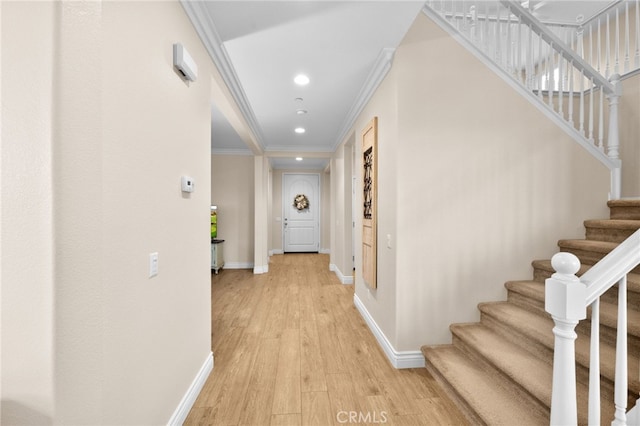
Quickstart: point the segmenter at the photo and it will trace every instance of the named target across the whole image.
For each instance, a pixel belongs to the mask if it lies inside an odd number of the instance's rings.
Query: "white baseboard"
[[[254,267],[254,263],[244,262],[225,262],[223,269],[251,269]]]
[[[322,254],[330,254],[330,249],[326,248],[321,248],[320,250],[319,248],[319,253]]]
[[[281,249],[273,249],[269,251],[269,256],[277,255],[282,254],[284,254],[284,251]]]
[[[395,369],[416,368],[420,368],[425,366],[425,360],[421,351],[396,351],[391,344],[361,301],[355,293],[354,296],[354,303],[356,307],[369,327],[387,357]]]
[[[335,273],[336,275],[339,279],[342,284],[353,284],[353,276],[349,276],[342,274],[342,273],[338,267],[334,264],[329,264],[329,270]]]
[[[182,425],[186,419],[187,416],[213,368],[214,364],[213,354],[210,352],[202,366],[168,422],[168,426]]]
[[[253,273],[256,274],[261,274],[268,273],[269,267],[268,265],[264,265],[262,266],[254,266],[253,269]]]

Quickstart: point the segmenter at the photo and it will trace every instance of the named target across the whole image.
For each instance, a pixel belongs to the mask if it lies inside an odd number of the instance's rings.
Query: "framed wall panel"
[[[365,283],[373,289],[377,289],[377,117],[374,117],[368,124],[362,132],[362,150],[363,156],[362,161],[363,197],[362,216],[363,214],[363,228],[362,237],[363,251],[362,272]]]

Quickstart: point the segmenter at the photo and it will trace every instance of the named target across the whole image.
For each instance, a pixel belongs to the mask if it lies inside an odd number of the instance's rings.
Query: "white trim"
[[[335,273],[335,274],[339,279],[341,283],[346,285],[349,284],[353,284],[353,276],[347,276],[343,274],[342,273],[338,267],[334,264],[329,264],[329,270]]]
[[[262,266],[254,266],[253,269],[253,273],[256,274],[261,274],[268,273],[269,267],[268,265],[264,265]]]
[[[270,256],[284,254],[284,251],[281,249],[274,249],[270,250]]]
[[[225,262],[224,267],[224,269],[251,269],[254,267],[254,263],[250,262]]]
[[[367,324],[389,360],[395,369],[416,368],[421,368],[425,366],[425,360],[421,351],[396,351],[391,344],[361,301],[355,293],[354,295],[354,304]]]
[[[320,254],[330,254],[330,249],[328,248],[321,248],[319,251]]]
[[[626,422],[627,420],[627,425],[631,425],[635,426],[640,425],[640,407],[638,404],[638,400],[636,400],[636,404],[626,413],[627,417]]]
[[[232,156],[252,156],[254,155],[252,151],[248,149],[237,149],[217,148],[211,148],[211,155]]]
[[[579,131],[558,116],[545,102],[528,90],[497,65],[483,52],[476,47],[447,22],[434,11],[426,5],[422,9],[424,14],[428,17],[479,60],[501,78],[510,86],[523,96],[540,111],[570,136],[575,141],[583,147],[606,167],[611,170],[621,167],[621,160],[617,159],[611,159],[592,144],[587,141],[585,137],[581,135]]]
[[[395,52],[395,48],[383,48],[376,60],[371,70],[359,92],[357,97],[346,116],[339,134],[338,133],[333,149],[334,152],[352,130],[354,123],[368,102],[384,79],[391,68]]]
[[[206,7],[203,2],[199,2],[186,0],[180,0],[181,4],[200,38],[223,79],[242,113],[248,125],[255,136],[261,150],[264,145],[264,138],[259,124],[238,77],[221,38],[218,33]]]
[[[198,372],[167,424],[171,426],[176,425],[182,425],[196,400],[214,366],[214,361],[213,354],[211,351],[206,358],[204,363]]]

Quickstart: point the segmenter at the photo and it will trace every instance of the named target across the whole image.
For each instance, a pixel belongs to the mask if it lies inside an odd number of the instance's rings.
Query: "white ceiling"
[[[205,1],[182,0],[182,4],[234,96],[262,151],[269,157],[273,168],[324,168],[330,155],[346,136],[362,106],[390,67],[394,51],[424,5],[424,1],[286,1],[209,0]],[[615,1],[577,0],[529,0],[529,7],[539,19],[575,26],[577,17],[581,15],[587,20]],[[214,105],[212,109],[212,153],[253,153],[227,122],[223,113]],[[295,85],[292,78],[299,73],[306,73],[312,81],[303,87]],[[294,133],[294,127],[303,126],[307,131],[301,135]],[[295,162],[294,156],[306,157],[303,162]],[[298,109],[308,110],[306,115],[295,114]]]
[[[309,153],[325,153],[327,158],[347,135],[358,108],[374,80],[386,71],[395,49],[422,8],[423,1],[236,1],[183,2],[193,22],[195,13],[198,17],[194,25],[211,53],[219,42],[219,55],[212,55],[214,61],[233,83],[228,85],[244,106],[243,112],[264,153],[284,152],[294,155]],[[232,128],[222,122],[224,117],[214,105],[212,109],[212,151],[222,153],[248,149],[239,137],[227,134]],[[272,166],[279,168],[291,166],[307,167],[299,162],[273,157]],[[299,73],[306,73],[311,80],[309,85],[302,87],[296,85],[292,79]],[[305,158],[304,163],[313,163],[323,169],[327,160]],[[301,135],[294,133],[294,127],[303,126],[307,131]],[[306,115],[295,114],[298,109],[308,110]],[[208,27],[209,35],[203,36],[203,27]]]

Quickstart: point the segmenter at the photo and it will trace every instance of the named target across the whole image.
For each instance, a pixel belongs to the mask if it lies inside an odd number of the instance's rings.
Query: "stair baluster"
[[[600,57],[600,46],[594,46],[594,21],[579,27],[575,37],[568,37],[566,29],[554,27],[553,30],[543,24],[519,3],[506,0],[491,2],[474,3],[469,10],[471,25],[466,26],[467,11],[455,6],[460,3],[440,2],[431,0],[426,3],[423,11],[481,59],[486,62],[500,75],[512,84],[538,108],[612,172],[610,199],[620,198],[619,180],[621,161],[617,154],[619,141],[615,139],[596,138],[596,126],[601,132],[604,125],[604,113],[601,107],[603,103],[595,102],[596,90],[610,97],[612,106],[617,102],[612,98],[620,96],[620,86],[616,87],[586,61],[596,59],[592,49],[596,48]],[[618,137],[617,120],[610,120],[607,135]],[[514,27],[517,31],[518,46],[514,48],[510,44]],[[518,58],[514,61],[511,54],[512,49],[517,51]],[[565,77],[568,83],[568,93],[562,83]],[[564,101],[568,104],[568,117],[564,112]],[[609,43],[604,60],[609,61]],[[584,29],[589,29],[589,37],[585,38]],[[554,100],[557,91],[558,102]],[[616,58],[613,51],[611,60]],[[611,111],[615,119],[617,113]],[[601,31],[598,25],[598,38]],[[529,34],[520,34],[523,30]],[[605,36],[610,37],[608,30]]]
[[[601,403],[600,386],[600,297],[591,304],[592,309],[591,314],[590,354],[589,375],[589,385],[588,420],[590,425],[597,425],[600,423],[601,413],[600,407]]]
[[[561,251],[552,261],[538,260],[531,263],[534,268],[533,280],[510,281],[505,284],[508,291],[507,301],[479,303],[480,323],[451,324],[452,345],[423,346],[427,368],[449,393],[473,424],[512,424],[519,414],[522,424],[610,424],[640,425],[639,381],[640,316],[640,200],[613,200],[608,202],[610,219],[585,221],[586,239],[557,241]],[[586,317],[587,305],[590,309],[589,324],[578,320]]]
[[[627,338],[627,278],[625,274],[618,283],[618,316],[617,327],[616,350],[615,379],[615,393],[614,397],[615,403],[615,419],[611,425],[626,425],[627,391],[628,393]]]
[[[575,328],[580,320],[586,318],[586,287],[575,274],[580,270],[580,262],[575,255],[568,253],[557,253],[552,259],[552,265],[557,272],[545,282],[545,310],[551,314],[555,325],[553,332],[555,336],[551,412],[551,425],[577,425],[577,403],[575,361],[575,340],[577,336]]]

